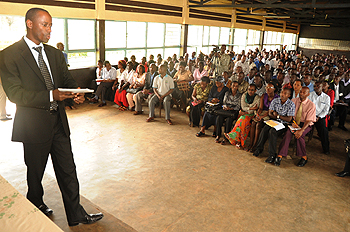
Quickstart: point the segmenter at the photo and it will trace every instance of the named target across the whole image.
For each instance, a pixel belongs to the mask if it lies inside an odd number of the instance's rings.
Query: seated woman
[[[254,152],[257,141],[262,128],[264,126],[264,122],[270,119],[268,115],[269,108],[270,104],[273,99],[278,97],[277,90],[277,89],[274,82],[271,82],[267,84],[266,88],[266,92],[260,99],[260,105],[258,110],[255,116],[253,117],[250,130],[250,144],[247,149],[247,151],[249,151]]]
[[[198,64],[198,68],[194,70],[193,77],[194,80],[193,80],[191,84],[194,85],[200,82],[202,77],[207,76],[208,76],[208,74],[207,70],[204,69],[204,62],[202,61],[201,60]]]
[[[207,101],[213,104],[217,104],[218,108],[222,106],[224,97],[226,92],[230,89],[224,85],[225,80],[222,76],[218,76],[216,79],[215,85],[212,87]],[[195,135],[198,137],[205,135],[205,129],[207,129],[211,126],[214,125],[214,130],[213,137],[216,137],[216,115],[208,112],[207,110],[204,114],[201,128],[199,132]]]
[[[302,88],[302,84],[303,84],[301,79],[296,79],[293,84],[293,87],[291,92],[292,92],[291,96],[289,98],[291,99],[299,97],[299,94]]]
[[[232,145],[236,145],[236,147],[240,149],[244,149],[246,140],[250,131],[251,121],[253,117],[256,110],[258,110],[260,97],[256,93],[256,88],[255,84],[250,84],[247,92],[242,95],[241,100],[241,109],[239,113],[239,118],[236,123],[233,129],[230,133],[224,133],[225,136],[229,141]]]
[[[116,77],[116,79],[112,87],[113,91],[114,90],[119,87],[117,85],[121,83],[122,81],[124,84],[127,79],[127,71],[125,71],[127,65],[125,60],[121,60],[119,61],[118,62],[118,67]]]
[[[173,98],[181,102],[182,108],[185,108],[187,104],[186,103],[187,96],[186,95],[189,89],[189,82],[193,81],[193,76],[191,72],[192,71],[186,70],[186,63],[185,61],[181,61],[179,65],[179,71],[174,75],[175,88],[172,94]]]
[[[225,120],[226,118],[224,134],[225,133],[229,133],[232,129],[232,125],[234,120],[236,120],[241,106],[241,96],[242,96],[238,91],[238,87],[239,85],[237,81],[233,81],[231,84],[231,88],[230,91],[226,92],[224,97],[223,104],[223,109],[218,111],[218,115],[216,119],[216,138],[215,140],[218,144],[220,139],[222,131],[222,127]],[[228,140],[224,137],[224,140],[220,141],[222,145],[225,145]],[[232,116],[229,115],[231,114]]]
[[[127,69],[123,72],[126,72],[125,80],[121,80],[118,89],[115,94],[114,102],[118,105],[119,105],[119,110],[123,111],[127,109],[129,105],[127,100],[126,97],[126,91],[129,87],[132,82],[134,73],[133,66],[132,62],[128,62],[126,68]]]
[[[133,80],[129,87],[130,88],[125,91],[127,92],[126,97],[128,102],[129,108],[129,110],[134,110],[135,106],[133,99],[133,96],[144,87],[145,83],[146,74],[144,65],[140,64],[137,68],[136,71],[133,76]]]
[[[194,90],[191,96],[192,100],[186,110],[186,112],[189,117],[190,122],[189,125],[193,127],[199,127],[200,118],[204,113],[204,106],[208,99],[209,95],[212,85],[210,84],[210,80],[208,76],[205,76],[201,78],[201,82],[196,84],[194,87]]]

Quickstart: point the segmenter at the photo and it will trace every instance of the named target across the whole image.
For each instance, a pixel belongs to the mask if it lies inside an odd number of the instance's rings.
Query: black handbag
[[[219,104],[216,105],[207,103],[205,105],[205,109],[208,113],[216,115],[214,114],[216,114],[215,111],[220,109],[223,107]]]
[[[125,91],[128,93],[135,94],[141,90],[142,89],[144,88],[131,88],[130,90],[130,88]]]
[[[237,117],[238,111],[232,110],[230,110],[218,109],[214,111],[215,114],[220,116],[229,117],[233,117],[233,118]]]

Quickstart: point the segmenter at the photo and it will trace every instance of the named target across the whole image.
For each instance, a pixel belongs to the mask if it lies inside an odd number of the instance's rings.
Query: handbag
[[[218,109],[214,111],[215,114],[220,116],[229,117],[233,117],[233,118],[237,117],[238,113],[238,111],[232,110],[231,110]]]
[[[208,101],[205,105],[205,109],[208,113],[216,115],[215,111],[221,109],[222,106],[220,104],[216,104],[208,103]]]
[[[131,89],[129,88],[125,91],[128,93],[135,94],[141,90],[143,88],[133,88]]]

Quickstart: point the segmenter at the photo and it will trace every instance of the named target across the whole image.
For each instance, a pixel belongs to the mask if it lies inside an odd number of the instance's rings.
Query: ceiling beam
[[[203,2],[193,1],[195,0],[189,0],[190,3],[194,3],[188,7],[192,8],[203,7],[212,8],[216,8],[220,7],[229,8],[309,8],[324,9],[326,8],[331,9],[346,8],[350,8],[350,3],[328,4],[316,3],[316,1],[314,1],[310,4],[301,4],[279,3],[274,3],[274,4],[270,2],[263,4],[255,4],[257,3],[249,4],[204,4],[204,0]]]

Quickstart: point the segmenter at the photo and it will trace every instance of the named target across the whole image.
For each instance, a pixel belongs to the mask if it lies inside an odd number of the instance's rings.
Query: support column
[[[105,60],[105,20],[97,20],[96,23],[97,23],[96,27],[97,35],[96,34],[97,41],[96,58],[98,60],[106,61]]]
[[[180,54],[181,56],[186,53],[187,53],[188,39],[188,24],[184,24],[182,25],[181,38],[181,43]]]

